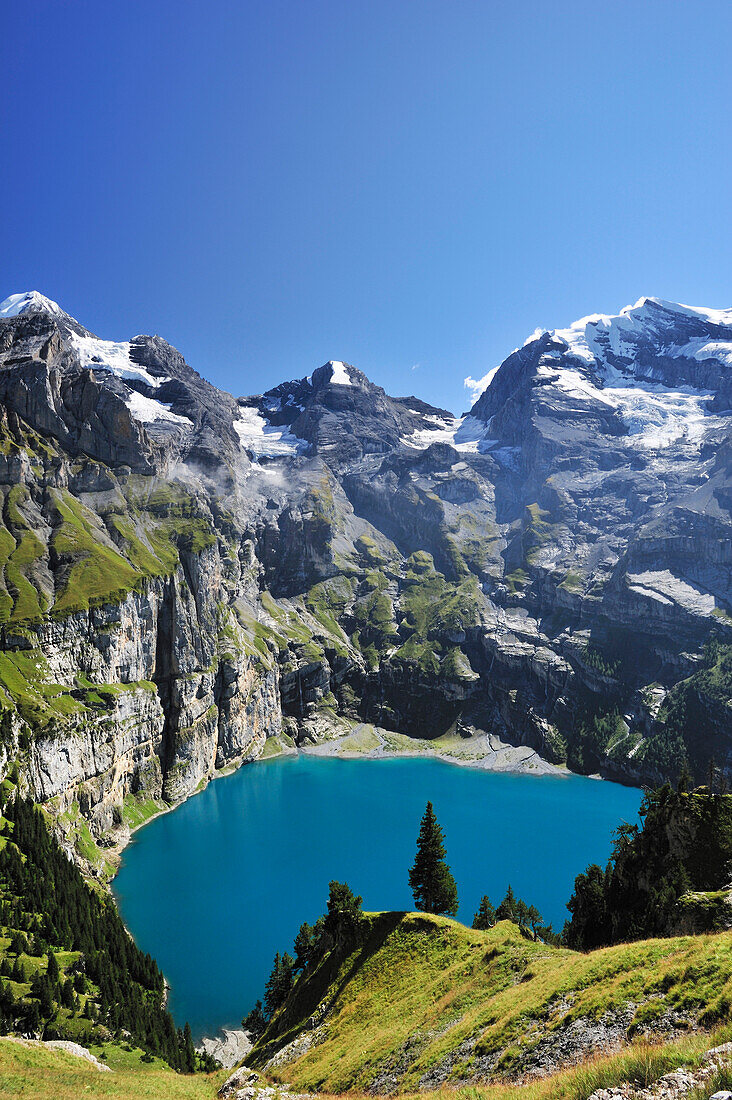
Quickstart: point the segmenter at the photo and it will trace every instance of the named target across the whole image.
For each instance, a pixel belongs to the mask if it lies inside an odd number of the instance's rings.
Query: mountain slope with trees
[[[188,1026],[178,1032],[165,1006],[164,978],[153,959],[139,950],[125,928],[111,897],[85,883],[78,869],[58,845],[41,810],[23,798],[6,782],[1,790],[0,847],[0,1034],[18,1033],[53,1039],[68,1039],[82,1043],[127,1037],[151,1055],[163,1059],[176,1069],[192,1073],[198,1064]]]

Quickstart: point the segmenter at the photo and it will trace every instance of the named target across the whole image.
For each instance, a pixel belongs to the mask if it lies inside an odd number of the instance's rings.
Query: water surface
[[[313,922],[325,909],[330,879],[345,880],[364,898],[364,909],[413,909],[407,878],[422,812],[429,798],[446,833],[447,858],[459,886],[459,918],[469,924],[484,892],[497,904],[509,885],[560,931],[576,875],[590,862],[605,863],[612,846],[612,832],[621,821],[636,821],[641,791],[577,776],[559,777],[496,774],[428,759],[341,760],[300,755],[256,763],[218,780],[171,813],[157,818],[134,836],[113,886],[123,917],[140,947],[154,955],[171,985],[170,1007],[179,1026],[188,1019],[195,1035],[212,1034],[221,1026],[234,1026],[262,993],[275,951],[289,950],[302,920]]]

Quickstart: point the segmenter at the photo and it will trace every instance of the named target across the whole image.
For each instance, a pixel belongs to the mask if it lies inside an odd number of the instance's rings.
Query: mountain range
[[[470,412],[461,418],[414,397],[391,397],[351,364],[333,361],[259,395],[232,397],[205,380],[162,337],[141,335],[119,343],[99,338],[35,290],[0,302],[0,705],[0,772],[17,762],[33,797],[64,813],[79,810],[97,836],[121,824],[129,797],[179,801],[221,769],[281,745],[328,739],[357,719],[422,739],[490,730],[513,744],[530,745],[551,762],[637,784],[676,774],[684,761],[704,776],[711,757],[725,774],[732,763],[732,582],[732,313],[645,298],[614,316],[593,314],[565,329],[537,331],[488,375]]]

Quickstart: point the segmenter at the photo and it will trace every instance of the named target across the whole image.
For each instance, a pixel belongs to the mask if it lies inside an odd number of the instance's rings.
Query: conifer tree
[[[329,895],[327,905],[327,913],[323,926],[330,934],[347,933],[352,933],[359,923],[362,901],[362,897],[355,895],[347,883],[340,883],[334,880],[329,883]]]
[[[49,950],[48,953],[48,959],[47,972],[49,980],[55,985],[59,980],[59,970],[57,961],[53,951]]]
[[[267,1021],[263,1009],[261,1000],[257,1000],[256,1004],[242,1021],[242,1027],[248,1032],[255,1043],[259,1039],[266,1029]]]
[[[516,910],[517,902],[510,883],[504,898],[497,909],[496,914],[498,920],[509,920],[518,923]]]
[[[181,1067],[183,1072],[192,1073],[195,1071],[196,1060],[190,1025],[186,1021],[183,1031],[183,1038],[181,1056]]]
[[[294,978],[293,970],[294,961],[286,951],[282,956],[278,951],[274,959],[272,970],[265,987],[265,996],[264,1003],[266,1015],[270,1018],[279,1009],[286,999],[292,987]]]
[[[678,778],[677,783],[677,793],[688,793],[693,789],[694,783],[693,777],[690,770],[688,759],[684,756]]]
[[[307,964],[310,959],[314,942],[314,930],[308,922],[303,922],[294,940],[294,946],[296,965],[297,969],[303,969]]]
[[[528,907],[522,899],[518,899],[516,903],[516,921],[520,928],[526,928],[529,924],[529,912]]]
[[[493,927],[496,922],[496,915],[495,910],[487,895],[483,895],[478,910],[473,918],[472,928],[478,930],[487,930]]]
[[[443,841],[443,832],[437,821],[432,804],[429,800],[420,826],[415,862],[409,873],[409,882],[417,909],[430,913],[455,915],[458,907],[457,887],[453,876],[444,858],[446,853]]]
[[[527,916],[534,940],[537,939],[538,930],[541,925],[542,917],[536,906],[532,904],[528,908]]]

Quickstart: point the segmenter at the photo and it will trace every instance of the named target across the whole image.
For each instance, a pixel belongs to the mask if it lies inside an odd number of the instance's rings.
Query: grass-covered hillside
[[[0,1036],[0,1098],[28,1097],[34,1100],[78,1100],[81,1096],[95,1100],[214,1100],[218,1088],[226,1078],[227,1073],[186,1075],[177,1073],[165,1063],[129,1043],[96,1043],[89,1046],[90,1053],[111,1072],[105,1072],[81,1057],[34,1042],[23,1044]]]
[[[112,1072],[101,1071],[80,1057],[31,1043],[24,1046],[0,1037],[0,1099],[25,1096],[38,1100],[77,1100],[81,1096],[104,1100],[216,1100],[220,1095],[235,1100],[235,1088],[220,1093],[228,1071],[194,1076],[179,1075],[157,1060],[146,1061],[138,1049],[109,1044],[92,1047],[91,1053]],[[728,1089],[732,1083],[732,1071],[725,1063],[710,1066],[704,1056],[709,1046],[724,1043],[732,1032],[724,1027],[711,1035],[695,1033],[666,1044],[640,1039],[616,1054],[596,1053],[580,1065],[529,1081],[457,1087],[445,1086],[428,1094],[435,1100],[587,1100],[594,1090],[626,1083],[638,1088],[650,1087],[664,1075],[682,1066],[695,1075],[705,1074],[703,1084],[688,1095],[688,1100],[703,1100],[719,1089]],[[275,1100],[285,1092],[264,1075],[245,1091],[252,1100]]]
[[[304,973],[256,1047],[251,1062],[301,1090],[356,1091],[391,1089],[406,1091],[489,1078],[511,1078],[534,1069],[546,1073],[565,1063],[585,1059],[597,1045],[605,1050],[647,1032],[666,1036],[695,1027],[711,1028],[728,1018],[732,996],[732,937],[728,934],[641,941],[583,954],[528,939],[511,923],[501,922],[488,932],[471,930],[447,918],[422,913],[363,914],[355,930],[338,940]]]

